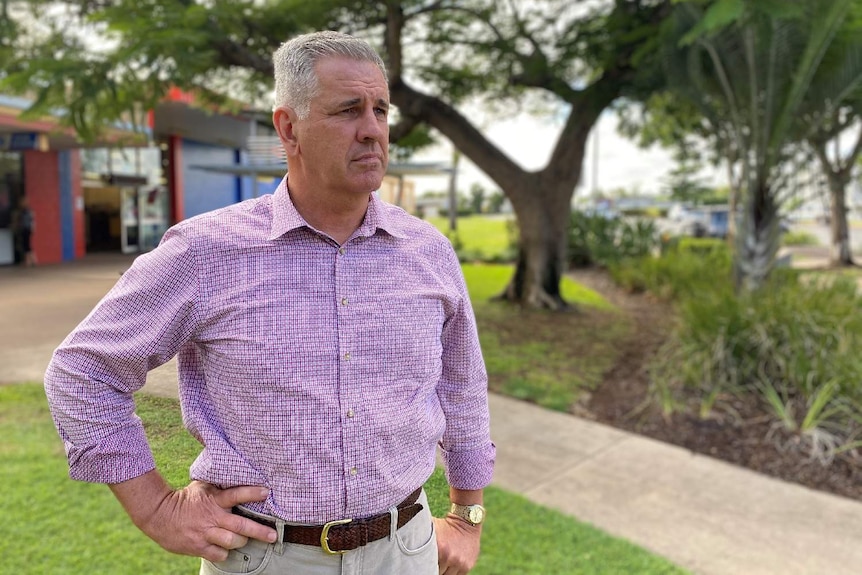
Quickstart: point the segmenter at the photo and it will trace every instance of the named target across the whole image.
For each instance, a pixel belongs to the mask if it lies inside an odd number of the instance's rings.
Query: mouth
[[[363,163],[380,163],[382,166],[383,159],[380,155],[372,153],[361,155],[353,159],[354,162]]]

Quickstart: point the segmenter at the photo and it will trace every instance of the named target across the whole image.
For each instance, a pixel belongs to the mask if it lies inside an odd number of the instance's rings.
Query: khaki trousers
[[[231,551],[226,561],[215,563],[203,560],[199,575],[232,575],[236,574],[257,575],[438,575],[437,551],[436,538],[426,495],[423,489],[418,501],[424,506],[420,513],[399,530],[392,529],[390,536],[371,543],[341,555],[325,554],[321,548],[296,544],[269,544],[252,539],[245,547]],[[393,507],[390,511],[397,522],[397,516]],[[280,521],[270,517],[271,521]]]

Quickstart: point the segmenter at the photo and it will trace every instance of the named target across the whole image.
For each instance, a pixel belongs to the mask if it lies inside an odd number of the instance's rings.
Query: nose
[[[388,140],[388,125],[385,115],[378,115],[375,110],[375,106],[367,106],[364,110],[358,121],[357,132],[357,139],[361,142],[370,142]]]

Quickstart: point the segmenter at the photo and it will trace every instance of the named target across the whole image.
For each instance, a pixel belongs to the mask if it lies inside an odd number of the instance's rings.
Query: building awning
[[[193,165],[189,168],[204,171],[242,176],[282,178],[288,170],[286,164],[278,162],[266,164],[220,165]],[[452,169],[444,163],[390,163],[387,170],[387,175],[398,177],[412,176],[447,175]]]

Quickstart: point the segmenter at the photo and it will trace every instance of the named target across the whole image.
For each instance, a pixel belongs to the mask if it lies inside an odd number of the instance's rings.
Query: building
[[[100,142],[86,146],[70,129],[61,127],[56,117],[25,121],[19,116],[31,103],[23,98],[0,96],[0,265],[17,261],[10,221],[20,198],[26,196],[35,215],[34,250],[40,264],[73,260],[95,251],[121,251],[129,253],[150,250],[168,227],[179,220],[274,190],[281,177],[221,173],[208,168],[220,165],[234,166],[246,162],[248,135],[272,130],[251,114],[220,113],[197,106],[192,95],[175,89],[170,91],[165,101],[149,114],[148,124],[141,131],[118,125],[105,131]]]

